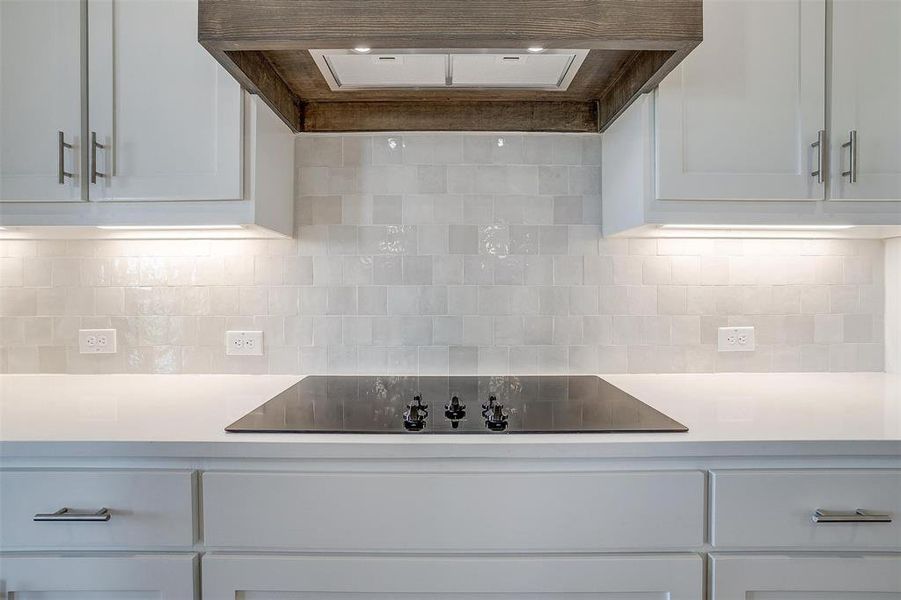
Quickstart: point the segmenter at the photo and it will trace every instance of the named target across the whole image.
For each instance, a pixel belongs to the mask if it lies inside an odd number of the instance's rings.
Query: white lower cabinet
[[[188,600],[195,598],[197,589],[196,554],[89,555],[73,556],[36,554],[26,555],[0,554],[0,600]]]
[[[901,600],[901,469],[889,468],[838,468],[827,463],[781,470],[773,461],[756,469],[738,468],[721,459],[715,467],[679,461],[668,469],[598,470],[554,469],[510,461],[452,470],[424,459],[409,470],[354,461],[336,469],[299,462],[294,470],[249,467],[241,459],[201,473],[198,463],[180,463],[180,468],[41,468],[13,465],[0,471],[0,600],[703,600]],[[108,519],[94,518],[102,506]],[[67,521],[59,510],[71,510]]]
[[[901,555],[822,556],[804,555],[747,555],[711,554],[710,559],[710,600],[901,600]]]
[[[420,600],[699,600],[703,595],[703,560],[696,554],[656,555],[494,557],[488,556],[464,557],[385,557],[381,556],[349,557],[266,556],[206,554],[203,558],[203,600],[395,600],[400,598]]]

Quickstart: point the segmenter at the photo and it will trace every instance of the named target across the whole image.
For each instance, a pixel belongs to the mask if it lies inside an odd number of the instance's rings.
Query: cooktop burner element
[[[231,432],[462,434],[526,433],[685,432],[687,428],[599,377],[593,376],[310,376],[294,385],[226,428]],[[429,406],[437,406],[438,410],[430,411]],[[474,406],[476,410],[467,410],[467,405]]]

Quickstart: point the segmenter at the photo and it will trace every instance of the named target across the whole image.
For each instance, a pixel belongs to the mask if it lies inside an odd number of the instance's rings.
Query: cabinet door
[[[239,86],[197,42],[197,0],[89,0],[89,79],[90,101],[89,127],[102,147],[96,149],[96,164],[87,165],[90,178],[95,168],[99,174],[90,185],[91,200],[200,200],[241,198],[241,94]]]
[[[703,596],[703,563],[698,555],[675,555],[579,557],[554,557],[538,556],[517,558],[499,557],[312,557],[277,555],[248,556],[205,554],[202,564],[204,600],[396,600],[400,598],[423,600],[697,600]]]
[[[831,199],[886,200],[901,200],[901,3],[896,0],[833,0],[832,43],[831,174]],[[842,146],[849,141],[851,131],[855,131],[855,181],[842,173],[851,170],[851,146]]]
[[[79,151],[81,144],[81,3],[77,0],[1,0],[0,5],[0,133],[0,201],[64,201],[81,199],[81,185]],[[71,147],[61,145],[59,131],[63,136],[63,141]],[[72,174],[60,179],[60,171]]]
[[[901,600],[901,559],[898,555],[821,557],[781,555],[724,555],[712,554],[710,560],[711,600],[745,600],[752,598],[772,600]]]
[[[196,556],[192,554],[174,555],[124,555],[80,556],[20,555],[0,555],[0,599],[23,600],[188,600],[196,597],[195,570]]]
[[[819,151],[811,146],[825,122],[825,0],[704,0],[704,41],[658,86],[656,107],[657,165],[657,198],[664,199],[759,200],[803,200],[824,198],[824,187],[811,172],[817,169]]]

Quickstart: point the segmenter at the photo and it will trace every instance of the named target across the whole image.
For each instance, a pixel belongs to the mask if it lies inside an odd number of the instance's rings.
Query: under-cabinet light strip
[[[817,231],[840,230],[853,229],[854,225],[735,225],[691,224],[666,224],[658,226],[660,229],[683,230],[760,230],[764,231],[768,230],[787,231]]]
[[[240,225],[204,225],[182,226],[178,225],[164,226],[143,226],[119,225],[117,226],[97,226],[97,229],[108,230],[125,230],[132,231],[151,230],[155,231],[176,230],[239,230],[244,228]]]

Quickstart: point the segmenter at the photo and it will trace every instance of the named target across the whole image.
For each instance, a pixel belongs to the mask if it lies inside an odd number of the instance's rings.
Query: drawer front
[[[0,578],[3,588],[0,597],[29,600],[193,600],[196,596],[198,575],[196,554],[137,554],[115,553],[75,556],[63,556],[39,553],[18,553],[9,555],[0,555]]]
[[[786,599],[799,600],[899,600],[901,596],[901,555],[844,555],[840,556],[800,554],[710,554],[710,600]]]
[[[194,541],[193,498],[192,472],[188,471],[10,470],[0,471],[0,528],[3,549],[26,549],[191,547]],[[34,521],[35,515],[54,513],[66,507],[78,518],[104,508],[108,509],[110,519],[93,521]]]
[[[206,553],[202,558],[203,600],[289,600],[399,600],[698,600],[703,597],[703,560],[696,554],[508,557],[500,556],[422,556],[410,557],[362,556],[297,556],[281,554],[251,555]]]
[[[713,546],[741,548],[808,548],[894,550],[901,548],[901,470],[773,470],[769,471],[716,471],[711,474],[712,497],[711,534]],[[814,523],[813,516],[817,509],[853,513],[858,509],[889,515],[891,522]]]
[[[703,543],[705,478],[702,472],[686,472],[411,474],[205,472],[203,476],[204,541],[208,547],[290,549],[310,551],[587,551],[617,549],[669,549],[697,547]]]

